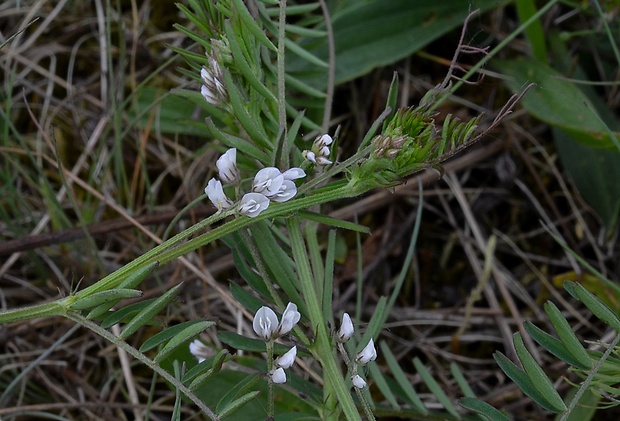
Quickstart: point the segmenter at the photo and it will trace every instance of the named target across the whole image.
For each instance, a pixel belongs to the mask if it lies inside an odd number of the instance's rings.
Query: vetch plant
[[[321,205],[402,183],[409,175],[435,165],[487,133],[478,129],[480,116],[464,122],[447,115],[441,128],[435,126],[435,100],[444,89],[438,89],[418,106],[396,109],[397,77],[393,83],[387,105],[352,155],[336,159],[332,137],[328,134],[329,112],[322,123],[311,121],[288,100],[286,80],[292,80],[286,72],[286,2],[252,2],[256,9],[252,14],[241,0],[191,1],[193,11],[179,5],[194,29],[177,27],[207,52],[205,56],[177,48],[193,70],[184,72],[194,80],[193,90],[177,92],[212,113],[205,118],[205,130],[213,140],[214,148],[228,148],[216,161],[217,176],[208,180],[204,193],[216,209],[216,213],[171,237],[95,283],[51,303],[0,313],[0,324],[40,317],[62,316],[81,324],[131,355],[167,381],[178,393],[173,417],[179,419],[183,394],[209,418],[217,421],[255,399],[264,399],[252,385],[267,382],[267,413],[256,417],[275,417],[274,385],[286,383],[300,366],[293,366],[299,350],[307,375],[296,378],[311,395],[300,404],[316,418],[359,420],[362,412],[368,420],[374,418],[368,383],[358,372],[359,368],[372,372],[377,354],[373,338],[377,338],[389,312],[384,300],[363,334],[367,341],[359,354],[352,350],[361,344],[349,314],[344,312],[339,330],[334,330],[332,300],[335,235],[332,230],[326,250],[320,247],[316,223],[366,233],[367,228],[321,214]],[[140,283],[158,267],[219,240],[231,248],[243,285],[231,282],[230,291],[246,314],[254,314],[251,327],[260,339],[219,331],[219,341],[245,352],[266,353],[266,370],[252,366],[256,375],[237,383],[219,402],[209,402],[210,395],[199,395],[200,386],[223,379],[234,364],[225,364],[235,358],[224,349],[208,357],[205,343],[193,339],[216,322],[206,319],[190,320],[157,332],[136,349],[126,341],[173,302],[183,286],[179,284],[150,300],[129,304],[123,300],[141,297]],[[186,370],[177,357],[181,349],[201,363]],[[329,96],[302,82],[292,85],[329,102]],[[511,104],[488,126],[488,131],[510,112]],[[310,133],[316,136],[309,151],[301,134]],[[170,370],[163,367],[167,360],[177,361]],[[280,320],[273,309],[284,309]],[[243,157],[242,167],[237,166],[237,157]]]

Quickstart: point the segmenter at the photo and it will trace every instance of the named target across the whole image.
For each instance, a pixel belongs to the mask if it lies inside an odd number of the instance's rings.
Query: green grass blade
[[[451,416],[452,419],[462,419],[452,403],[451,399],[446,395],[443,389],[430,373],[418,357],[414,357],[413,362],[418,374],[420,375],[431,392],[435,397],[444,407]]]
[[[408,399],[408,403],[418,412],[424,415],[428,414],[428,411],[412,386],[406,374],[385,342],[381,340],[380,344],[381,352],[385,359],[395,379],[405,394]]]

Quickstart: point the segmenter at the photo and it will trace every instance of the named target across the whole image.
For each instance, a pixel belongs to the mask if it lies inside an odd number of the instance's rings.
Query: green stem
[[[319,298],[315,288],[307,252],[304,243],[300,225],[301,221],[298,217],[291,217],[287,222],[293,254],[297,269],[301,287],[307,309],[311,327],[315,330],[315,346],[314,351],[323,368],[326,392],[335,394],[337,401],[347,420],[359,420],[360,416],[345,381],[336,358],[326,321],[323,316]]]
[[[285,31],[286,15],[286,0],[279,0],[279,13],[278,42],[277,65],[278,89],[278,114],[280,147],[281,153],[279,167],[284,168],[289,168],[289,152],[287,135],[286,112],[286,97],[285,78],[286,74],[285,63],[285,47],[286,35]]]
[[[103,278],[99,281],[76,294],[77,298],[82,298],[104,290],[108,290],[115,287],[130,273],[138,268],[143,267],[155,260],[159,260],[158,255],[166,250],[223,218],[233,213],[232,210],[227,212],[218,212],[208,218],[185,230],[166,241],[160,244],[144,254],[112,273]],[[166,262],[161,261],[162,264]]]
[[[350,183],[331,189],[326,189],[316,194],[279,204],[273,204],[264,212],[254,218],[238,217],[212,230],[185,242],[174,248],[170,248],[216,222],[234,213],[234,210],[215,214],[203,221],[183,231],[90,286],[72,296],[74,301],[84,298],[99,292],[115,288],[130,274],[136,270],[142,268],[155,261],[159,261],[162,265],[199,248],[226,235],[247,227],[260,220],[291,216],[299,211],[315,205],[331,202],[343,198],[356,196],[363,193],[372,187],[368,186],[357,188]],[[7,323],[47,316],[62,315],[66,312],[65,298],[54,302],[15,310],[0,312],[0,323]]]
[[[126,342],[117,337],[110,332],[75,312],[67,312],[66,317],[87,328],[107,340],[114,345],[122,349],[135,358],[140,361],[173,385],[182,393],[199,407],[203,413],[213,420],[219,421],[220,418],[180,381],[149,358]]]
[[[274,419],[275,412],[274,405],[274,386],[271,374],[274,368],[273,347],[273,339],[266,342],[267,355],[268,373],[268,415],[267,419],[272,420]]]
[[[616,347],[620,341],[620,332],[614,338],[610,344],[608,344],[606,350],[596,364],[591,370],[585,380],[581,383],[579,388],[573,397],[566,411],[565,411],[560,415],[559,420],[562,421],[568,420],[575,410],[583,394],[589,389],[599,370],[610,356],[610,355],[616,351]]]
[[[366,399],[364,395],[360,389],[354,387],[355,390],[358,397],[362,403],[363,408],[367,418],[370,421],[375,421],[375,418],[371,408]]]
[[[43,317],[64,315],[66,312],[66,308],[62,301],[56,301],[38,305],[0,312],[0,324],[9,323]]]

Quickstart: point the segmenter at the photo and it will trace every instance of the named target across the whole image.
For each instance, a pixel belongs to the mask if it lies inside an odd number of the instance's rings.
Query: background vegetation
[[[615,333],[561,288],[565,279],[582,283],[617,314],[618,310],[618,215],[620,207],[619,104],[618,3],[610,2],[453,1],[413,2],[405,0],[328,1],[336,48],[335,88],[329,133],[340,125],[339,156],[350,157],[385,105],[394,71],[399,75],[398,104],[414,105],[446,76],[470,8],[481,9],[469,22],[465,43],[494,53],[469,84],[464,84],[437,111],[467,120],[484,112],[481,126],[488,126],[510,96],[530,82],[537,83],[514,113],[484,139],[441,165],[414,175],[392,191],[382,190],[323,209],[332,217],[355,221],[370,228],[372,235],[362,237],[343,230],[337,233],[333,307],[370,320],[381,295],[389,295],[403,267],[419,206],[423,212],[413,260],[381,337],[429,409],[447,409],[420,375],[414,356],[430,371],[453,403],[463,395],[450,364],[455,362],[479,398],[519,419],[548,418],[498,367],[492,355],[497,349],[516,361],[513,336],[528,319],[546,331],[554,331],[542,304],[552,299],[582,340],[609,342]],[[207,110],[175,92],[181,88],[199,93],[200,83],[183,70],[189,67],[172,48],[184,48],[202,55],[205,50],[173,25],[193,26],[172,2],[40,1],[3,3],[0,7],[0,64],[3,87],[0,96],[0,307],[5,310],[51,300],[85,287],[153,247],[178,212],[202,193],[223,148],[204,127]],[[103,339],[65,319],[52,318],[0,326],[0,419],[135,419],[148,405],[151,419],[169,419],[176,397],[167,384]],[[251,333],[251,316],[230,293],[229,283],[243,285],[228,248],[218,242],[162,267],[143,284],[145,298],[155,297],[184,281],[180,298],[159,320],[167,326],[205,316],[217,320],[217,331]],[[523,339],[563,397],[569,394],[578,377],[524,334]],[[322,92],[330,88],[320,60],[310,67],[306,58],[289,51],[287,65],[290,75]],[[402,390],[392,401],[376,383],[370,389],[381,417],[408,416]],[[326,42],[304,32],[294,35],[295,42],[320,59],[329,60]],[[291,101],[318,122],[324,109],[309,95],[295,94]],[[183,216],[177,229],[201,220],[215,211],[206,201]],[[289,22],[320,28],[324,19],[318,8],[305,15],[290,15]],[[461,76],[486,57],[481,54],[465,54],[459,60]],[[590,398],[593,406],[617,403],[614,389]],[[128,339],[137,346],[160,329],[152,325]],[[202,336],[216,349],[228,346],[213,328]],[[393,370],[384,348],[377,363],[383,373]],[[182,406],[183,420],[198,412],[190,404]],[[187,365],[196,363],[186,350]]]

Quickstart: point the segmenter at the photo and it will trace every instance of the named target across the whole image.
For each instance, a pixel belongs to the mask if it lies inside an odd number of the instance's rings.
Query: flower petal
[[[274,167],[267,167],[258,171],[254,179],[253,184],[252,191],[256,193],[261,193],[268,197],[277,194],[284,180],[284,178],[279,170]]]
[[[297,310],[297,306],[293,303],[289,302],[282,316],[282,320],[281,320],[277,334],[280,336],[284,335],[291,331],[300,319],[301,315]]]
[[[285,180],[293,180],[305,177],[306,173],[300,168],[294,167],[282,173],[283,176]]]
[[[276,365],[284,369],[288,369],[289,368],[294,364],[296,356],[297,349],[294,345],[290,350],[278,358],[276,360]]]
[[[271,380],[274,384],[282,384],[286,382],[286,376],[285,372],[283,368],[280,367],[272,371],[268,374]]]
[[[260,193],[246,193],[242,198],[239,204],[238,212],[242,215],[247,216],[252,218],[257,216],[265,210],[266,210],[269,205],[269,199],[264,195]]]
[[[289,180],[284,180],[281,185],[278,191],[274,194],[268,197],[271,200],[277,202],[285,202],[294,197],[297,192],[297,188],[294,182]]]
[[[345,312],[342,317],[342,320],[340,328],[338,332],[338,337],[339,341],[344,342],[348,341],[352,336],[354,332],[354,326],[348,313]]]
[[[233,206],[233,202],[226,196],[223,190],[222,183],[214,178],[209,180],[209,181],[205,189],[205,192],[210,200],[218,210],[227,209],[231,208]]]
[[[253,321],[253,328],[256,334],[263,339],[267,341],[271,339],[276,331],[278,327],[278,321],[277,316],[274,311],[269,308],[270,307],[263,306],[256,312]]]
[[[373,339],[371,338],[368,343],[357,355],[356,361],[361,365],[365,365],[372,361],[376,360],[377,354],[374,345]]]
[[[357,375],[352,376],[351,379],[353,386],[357,388],[358,389],[363,389],[367,385],[364,379],[360,376],[356,374]]]

